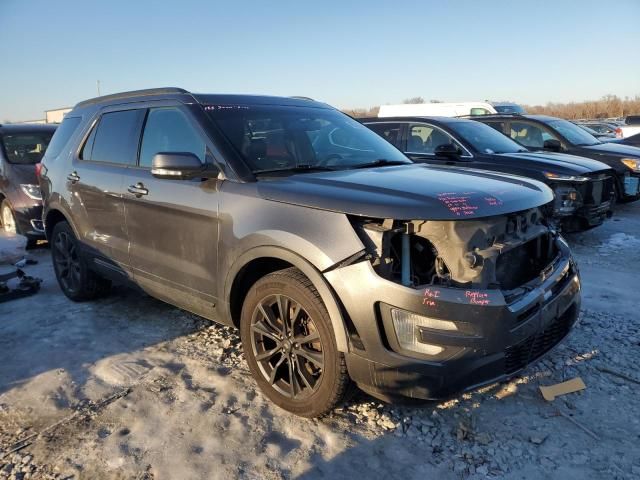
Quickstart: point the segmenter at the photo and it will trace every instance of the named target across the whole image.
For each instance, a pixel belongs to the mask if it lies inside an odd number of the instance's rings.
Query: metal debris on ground
[[[27,275],[19,267],[18,269],[5,273],[0,273],[0,303],[38,293],[42,279]],[[12,288],[8,285],[8,281],[18,278],[19,282],[16,287]]]

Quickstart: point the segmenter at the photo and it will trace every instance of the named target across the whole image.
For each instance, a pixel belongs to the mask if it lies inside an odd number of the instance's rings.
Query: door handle
[[[139,198],[144,195],[148,195],[148,191],[140,181],[136,185],[132,185],[128,187],[128,192],[133,194],[138,198]]]
[[[75,170],[72,173],[67,176],[67,178],[70,182],[75,183],[79,181],[80,179],[80,178]]]

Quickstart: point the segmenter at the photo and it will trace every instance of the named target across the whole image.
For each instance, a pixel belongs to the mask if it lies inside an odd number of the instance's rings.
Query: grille
[[[516,345],[509,347],[505,350],[505,370],[507,374],[513,373],[523,368],[547,352],[560,342],[569,332],[575,319],[575,306],[571,306],[563,315],[559,317],[553,322],[543,331],[529,337],[523,341]]]
[[[601,175],[593,178],[587,183],[582,185],[578,189],[583,199],[585,205],[592,205],[596,206],[601,204],[602,202],[606,202],[610,200],[611,193],[613,192],[613,178],[605,175]]]

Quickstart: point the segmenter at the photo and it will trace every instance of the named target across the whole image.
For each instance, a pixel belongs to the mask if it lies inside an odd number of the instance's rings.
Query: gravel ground
[[[568,237],[581,268],[584,289],[581,322],[566,341],[544,359],[508,383],[496,384],[438,403],[385,405],[361,393],[323,420],[303,420],[276,408],[259,393],[246,367],[237,333],[121,287],[107,298],[93,303],[73,304],[61,294],[53,276],[48,250],[41,248],[32,254],[40,263],[24,270],[45,280],[40,294],[0,305],[0,479],[163,479],[244,478],[248,479],[374,477],[393,479],[433,478],[586,479],[628,479],[640,477],[640,402],[640,321],[637,310],[638,274],[640,263],[640,205],[622,205],[615,217],[600,228]],[[584,380],[587,389],[546,402],[537,388],[578,376]]]

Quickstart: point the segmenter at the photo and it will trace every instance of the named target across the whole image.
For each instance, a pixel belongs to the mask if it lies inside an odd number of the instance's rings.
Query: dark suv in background
[[[613,142],[602,142],[575,124],[564,119],[541,115],[487,115],[480,118],[472,118],[494,128],[531,150],[542,150],[567,153],[593,159],[609,165],[616,172],[616,192],[618,201],[633,201],[640,198],[640,148]]]
[[[8,233],[16,233],[26,236],[28,240],[28,246],[33,246],[37,241],[45,237],[42,222],[42,206],[41,195],[37,177],[41,160],[57,126],[55,125],[27,124],[0,125],[0,220],[3,230]]]
[[[524,176],[545,182],[553,189],[555,196],[552,214],[564,231],[575,231],[600,225],[611,214],[614,196],[614,171],[605,164],[586,158],[551,152],[531,152],[488,126],[467,119],[441,117],[360,118],[362,123],[392,143],[414,161],[444,166],[448,165],[501,172]]]
[[[352,382],[379,397],[436,398],[515,374],[565,338],[577,318],[580,304],[580,279],[568,246],[547,222],[542,210],[554,199],[551,190],[541,182],[497,173],[417,165],[363,125],[327,105],[307,99],[256,96],[195,94],[172,88],[123,93],[81,102],[66,116],[45,157],[41,176],[46,230],[58,282],[66,296],[78,302],[107,292],[111,280],[133,282],[155,297],[215,321],[239,327],[248,366],[263,392],[281,407],[303,416],[320,416],[341,400]]]

